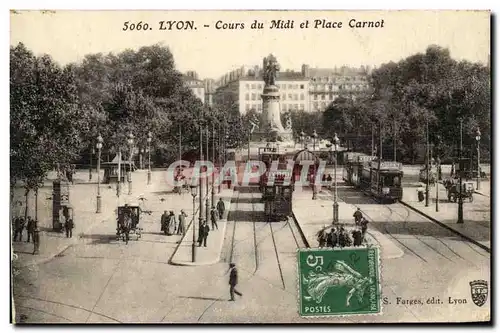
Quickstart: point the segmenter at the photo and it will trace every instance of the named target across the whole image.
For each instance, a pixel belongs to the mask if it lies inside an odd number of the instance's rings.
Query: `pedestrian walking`
[[[73,219],[69,218],[66,222],[65,224],[66,236],[68,238],[72,238],[72,231],[74,227],[74,224]]]
[[[363,218],[363,215],[360,209],[361,208],[357,208],[357,209],[353,215],[355,222],[356,225],[359,225],[360,220]]]
[[[176,220],[175,215],[173,211],[170,211],[168,218],[167,227],[167,233],[168,235],[172,235],[175,234],[176,228]]]
[[[219,218],[222,219],[225,211],[225,205],[223,200],[221,199],[223,198],[219,198],[219,200],[217,204],[217,209],[219,213]]]
[[[160,224],[161,222],[161,231],[163,231],[166,236],[167,233],[167,227],[169,215],[168,215],[166,210],[165,210],[161,217]]]
[[[218,213],[215,208],[215,207],[212,206],[210,213],[211,217],[212,231],[216,228],[218,230],[217,220],[218,218]]]
[[[199,237],[198,241],[199,245],[197,246],[201,247],[202,244],[202,242],[204,247],[207,247],[207,239],[210,229],[205,220],[203,220],[202,224],[199,231]]]
[[[235,288],[238,283],[238,274],[236,266],[234,263],[230,263],[230,275],[229,279],[230,291],[230,301],[235,301],[234,293],[241,297],[244,295],[235,289]]]
[[[187,214],[183,211],[185,210],[181,210],[180,214],[179,215],[179,221],[177,230],[177,234],[180,235],[185,235],[185,220],[187,216]]]
[[[333,248],[338,245],[339,239],[338,229],[335,227],[333,227],[331,232],[329,236],[329,246]]]
[[[33,235],[33,240],[34,246],[33,255],[38,254],[39,254],[40,241],[40,237],[39,230],[37,225],[37,221],[35,221],[35,227]]]
[[[424,189],[422,184],[421,183],[417,189],[418,201],[421,202],[424,200]]]
[[[30,217],[28,217],[27,228],[27,240],[28,244],[30,241],[30,237],[31,239],[33,238],[33,234],[35,226],[35,221]]]
[[[25,226],[25,222],[24,218],[20,217],[15,222],[15,228],[14,241],[16,241],[18,237],[17,237],[19,234],[19,241],[22,241],[24,228]]]

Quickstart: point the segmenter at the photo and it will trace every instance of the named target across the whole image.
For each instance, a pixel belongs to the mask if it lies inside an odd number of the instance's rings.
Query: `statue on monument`
[[[271,54],[268,57],[264,58],[263,69],[264,74],[263,75],[264,82],[269,86],[271,85],[275,85],[277,74],[279,72],[280,68],[276,58]]]

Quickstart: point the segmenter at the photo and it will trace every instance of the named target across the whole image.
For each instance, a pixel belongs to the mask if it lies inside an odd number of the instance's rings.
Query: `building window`
[[[304,100],[305,98],[303,93],[301,93],[300,96],[300,100]]]
[[[248,101],[250,99],[249,94],[250,93],[246,93],[245,96],[245,100]]]
[[[318,107],[318,102],[314,102],[313,105],[315,110],[316,109],[317,111]]]
[[[287,104],[283,104],[282,106],[282,110],[286,112],[287,110]]]
[[[298,94],[294,94],[294,100],[298,100]]]
[[[318,99],[318,95],[316,94],[314,94],[314,100],[317,100]]]
[[[258,89],[261,90],[262,89],[262,85],[260,84],[258,84]]]
[[[300,89],[304,89],[304,85],[302,83],[300,86]]]
[[[288,94],[288,98],[289,100],[293,100],[293,95],[292,94]]]
[[[321,100],[325,100],[325,95],[323,95],[325,94],[321,95]]]
[[[294,104],[294,109],[297,110],[298,110],[299,105],[298,104]]]
[[[246,84],[245,86],[246,90],[249,90],[250,88],[249,84]]]
[[[286,100],[286,94],[283,94],[282,96],[282,100]]]
[[[251,94],[251,98],[254,102],[256,99],[256,94],[254,93]]]
[[[322,108],[326,108],[326,102],[321,102],[321,106]]]
[[[296,83],[294,86],[294,89],[298,89],[298,85]]]
[[[331,92],[329,95],[329,99],[332,100],[333,100],[333,95]]]
[[[304,111],[304,104],[300,104],[300,106],[299,106],[301,111]]]
[[[288,89],[293,89],[293,87],[290,83],[288,86]]]
[[[245,110],[248,112],[250,109],[250,104],[246,104],[245,106]]]

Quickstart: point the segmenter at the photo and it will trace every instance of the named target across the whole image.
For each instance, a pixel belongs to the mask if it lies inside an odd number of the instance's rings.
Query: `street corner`
[[[353,247],[338,249],[303,249],[298,251],[299,297],[299,314],[303,317],[316,317],[346,315],[379,314],[381,310],[380,259],[378,247]]]

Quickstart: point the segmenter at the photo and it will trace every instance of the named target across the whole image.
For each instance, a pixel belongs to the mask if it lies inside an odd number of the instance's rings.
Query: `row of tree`
[[[152,133],[152,158],[159,164],[170,162],[178,156],[179,134],[182,134],[182,146],[185,152],[198,147],[200,126],[217,128],[215,139],[218,144],[222,135],[226,135],[229,146],[242,143],[233,138],[244,138],[241,116],[224,107],[207,109],[183,83],[181,73],[176,70],[173,56],[167,47],[156,45],[141,48],[137,51],[127,50],[118,54],[87,54],[80,63],[60,66],[48,56],[36,56],[21,43],[10,49],[11,159],[11,186],[21,181],[28,190],[37,190],[50,170],[59,165],[63,167],[89,154],[96,143],[99,134],[104,138],[103,154],[114,156],[120,149],[126,159],[130,150],[127,143],[128,135],[133,133],[136,151],[146,151],[148,132]]]
[[[462,141],[464,157],[475,153],[477,129],[481,132],[480,144],[482,157],[486,159],[490,157],[491,127],[491,83],[489,66],[465,61],[457,61],[451,58],[448,50],[437,46],[429,46],[425,53],[413,55],[396,63],[392,62],[381,66],[373,72],[370,78],[371,90],[356,98],[346,95],[340,96],[322,112],[309,113],[301,111],[292,112],[293,127],[297,135],[302,131],[310,135],[315,129],[322,137],[331,138],[336,132],[343,141],[343,145],[359,151],[371,152],[373,138],[375,151],[377,150],[382,136],[382,155],[392,159],[394,155],[393,147],[396,147],[397,159],[407,163],[420,162],[425,154],[426,129],[429,128],[429,140],[434,153],[447,161],[457,157],[460,144],[460,122],[463,130]]]

